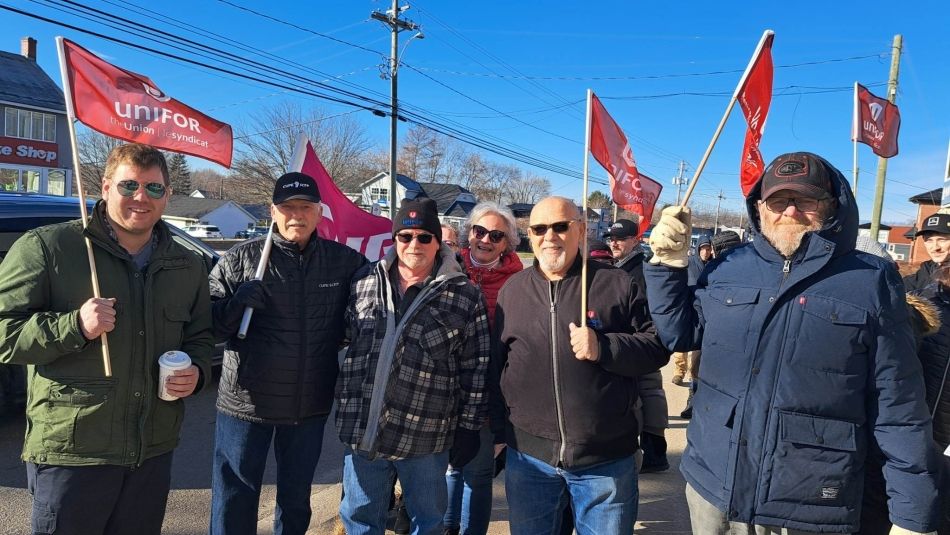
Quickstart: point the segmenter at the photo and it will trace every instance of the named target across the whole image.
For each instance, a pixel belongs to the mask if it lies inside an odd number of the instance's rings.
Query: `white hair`
[[[508,245],[505,252],[514,251],[520,243],[520,238],[515,217],[510,209],[492,201],[484,201],[477,204],[472,210],[463,227],[463,234],[466,240],[470,233],[472,225],[483,217],[490,214],[495,214],[503,219],[507,228],[505,232]]]

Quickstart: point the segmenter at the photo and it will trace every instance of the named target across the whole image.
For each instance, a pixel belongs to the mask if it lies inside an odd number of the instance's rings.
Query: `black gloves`
[[[262,280],[250,280],[241,284],[237,289],[231,299],[231,303],[242,310],[248,306],[255,309],[264,307],[266,303],[266,298],[270,292]]]
[[[479,450],[480,442],[479,431],[476,431],[460,428],[456,430],[453,444],[449,454],[449,462],[454,469],[461,469],[475,457]]]

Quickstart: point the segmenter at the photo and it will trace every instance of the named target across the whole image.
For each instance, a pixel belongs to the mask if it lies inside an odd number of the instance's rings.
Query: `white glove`
[[[649,263],[660,264],[675,268],[687,268],[687,258],[691,233],[691,213],[689,207],[671,206],[662,210],[660,219],[651,232],[649,244],[654,254]]]
[[[915,532],[901,527],[893,524],[890,530],[889,535],[937,535],[937,532],[935,531],[924,533]]]

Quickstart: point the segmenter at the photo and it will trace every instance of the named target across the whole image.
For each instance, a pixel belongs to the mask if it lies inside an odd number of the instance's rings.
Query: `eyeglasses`
[[[775,213],[781,213],[785,211],[790,204],[794,205],[798,211],[805,213],[813,213],[817,211],[822,199],[818,199],[807,197],[794,198],[778,197],[771,197],[763,201],[769,210]]]
[[[147,196],[153,199],[160,199],[164,197],[166,193],[166,187],[163,183],[151,182],[143,185],[134,180],[123,180],[116,183],[116,188],[119,194],[124,197],[129,197],[133,196],[140,186],[144,186],[145,192]]]
[[[425,233],[418,234],[416,235],[408,233],[397,233],[396,238],[402,243],[407,244],[411,242],[414,238],[421,244],[428,244],[432,242],[434,235]]]
[[[548,229],[552,229],[555,233],[560,234],[566,233],[570,226],[575,220],[571,220],[567,221],[562,221],[549,224],[542,224],[530,225],[529,228],[535,236],[542,236],[547,233]]]
[[[472,225],[472,232],[477,240],[482,240],[487,234],[491,242],[495,244],[499,243],[506,238],[506,233],[499,230],[492,230],[490,231],[486,228],[479,225]]]
[[[619,237],[609,236],[605,238],[606,242],[610,243],[611,242],[619,242],[626,241],[634,237],[630,236],[622,237]]]
[[[451,248],[453,248],[458,247],[458,243],[454,241],[448,240],[443,240],[443,243],[447,246]]]

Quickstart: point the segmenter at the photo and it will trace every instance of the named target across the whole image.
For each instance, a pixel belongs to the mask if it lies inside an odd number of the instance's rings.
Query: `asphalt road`
[[[169,535],[202,535],[206,533],[210,509],[210,482],[213,445],[215,384],[188,400],[181,444],[175,453],[172,486],[163,533]],[[685,422],[677,417],[685,402],[687,390],[669,384],[669,365],[664,371],[671,416],[671,426],[667,434],[671,469],[665,472],[642,475],[640,479],[640,505],[636,533],[655,534],[690,533],[689,520],[683,493],[684,483],[678,471],[679,459],[685,445]],[[24,427],[23,418],[6,416],[0,420],[0,534],[28,535],[31,500],[26,488],[25,468],[19,459]],[[309,535],[331,533],[340,499],[343,448],[336,437],[331,420],[325,434],[321,459],[315,474],[311,503],[314,512]],[[265,474],[265,485],[259,513],[258,534],[272,533],[275,473],[272,456]],[[489,533],[495,535],[508,534],[507,505],[502,474],[495,480],[493,513]]]

